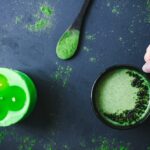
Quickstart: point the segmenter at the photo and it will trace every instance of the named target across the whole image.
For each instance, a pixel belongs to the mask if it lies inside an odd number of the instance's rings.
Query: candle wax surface
[[[36,90],[34,85],[30,78],[26,75],[24,73],[20,72],[5,68],[0,68],[0,126],[8,126],[18,122],[19,121],[25,117],[31,110],[34,107],[36,99]]]

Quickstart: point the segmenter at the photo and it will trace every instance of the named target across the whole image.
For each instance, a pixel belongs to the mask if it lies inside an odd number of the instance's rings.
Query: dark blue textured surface
[[[124,131],[120,131],[109,128],[97,119],[91,107],[90,93],[93,82],[98,76],[102,72],[108,67],[117,64],[129,64],[141,67],[143,63],[143,57],[145,50],[149,43],[150,24],[145,23],[144,19],[146,16],[146,0],[113,0],[94,0],[94,3],[87,17],[80,49],[78,55],[70,61],[64,62],[57,59],[55,52],[56,44],[60,36],[73,21],[84,0],[62,0],[58,1],[52,0],[46,2],[55,7],[55,15],[54,26],[49,32],[47,30],[35,33],[27,31],[22,25],[15,24],[15,17],[19,15],[25,15],[24,23],[28,23],[32,22],[32,15],[38,8],[40,3],[45,3],[41,0],[0,0],[0,66],[8,67],[20,70],[28,74],[33,80],[37,86],[39,97],[37,106],[32,115],[21,123],[6,129],[11,132],[13,128],[19,136],[29,135],[42,143],[38,142],[33,149],[40,150],[44,149],[43,145],[49,142],[53,145],[54,149],[63,150],[63,145],[66,144],[73,150],[87,149],[89,148],[82,148],[79,143],[83,138],[87,143],[88,147],[92,146],[88,144],[93,135],[96,137],[100,136],[118,140],[131,143],[131,149],[138,150],[144,150],[150,143],[150,121],[135,129]],[[73,69],[69,82],[66,88],[63,88],[60,84],[56,84],[50,76],[56,71],[56,62],[63,66],[70,65]],[[13,137],[10,136],[1,143],[0,150],[8,150],[17,149],[19,143],[13,141]],[[96,39],[92,41],[88,41],[85,39],[86,33],[96,34]],[[112,5],[119,5],[120,10],[118,14],[112,13]],[[97,59],[96,63],[89,62],[89,57],[96,57]],[[83,49],[84,46],[88,47],[92,50],[86,53]]]

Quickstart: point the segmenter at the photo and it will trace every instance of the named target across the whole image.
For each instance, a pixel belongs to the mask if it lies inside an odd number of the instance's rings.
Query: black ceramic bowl
[[[106,74],[114,70],[119,69],[127,69],[138,72],[141,75],[149,82],[149,91],[148,89],[149,95],[149,100],[150,98],[150,80],[149,80],[147,75],[139,69],[138,68],[126,65],[115,65],[117,66],[113,66],[105,70],[95,81],[92,88],[91,95],[92,102],[93,108],[95,112],[97,117],[103,122],[107,125],[113,128],[118,129],[129,129],[135,127],[136,127],[141,124],[149,117],[150,113],[150,107],[148,113],[146,113],[146,115],[140,120],[136,123],[131,125],[126,126],[116,125],[113,124],[106,120],[106,118],[101,115],[103,114],[99,112],[96,105],[96,88],[98,84]]]

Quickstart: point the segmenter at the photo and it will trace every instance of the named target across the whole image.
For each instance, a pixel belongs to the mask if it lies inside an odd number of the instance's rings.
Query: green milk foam
[[[59,41],[56,48],[56,53],[59,58],[64,60],[69,59],[74,55],[76,51],[78,46],[80,33],[79,30],[71,29],[72,30],[67,30],[62,36]]]
[[[110,114],[119,114],[127,110],[132,110],[135,108],[136,104],[137,94],[139,90],[139,89],[132,86],[131,84],[134,79],[134,77],[130,76],[127,73],[128,69],[118,69],[107,73],[102,79],[99,83],[96,89],[96,95],[95,93],[96,101],[96,106],[99,112],[107,121],[113,124],[115,124],[117,125],[118,123],[105,116],[105,113]],[[143,80],[145,85],[148,86],[149,83],[148,82],[145,77],[141,76]],[[146,112],[147,114],[146,109],[143,113],[143,115],[139,116],[139,120],[141,120],[145,116]],[[129,124],[131,123],[122,123],[125,125]],[[136,123],[137,119],[134,123],[132,121],[132,124]]]

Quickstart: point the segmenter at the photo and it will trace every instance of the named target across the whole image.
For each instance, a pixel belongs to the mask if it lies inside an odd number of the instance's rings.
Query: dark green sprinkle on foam
[[[130,124],[135,121],[139,119],[139,115],[140,116],[143,114],[147,107],[149,100],[149,98],[148,87],[144,85],[144,82],[141,76],[140,76],[136,73],[132,71],[127,71],[126,73],[130,76],[134,77],[134,78],[131,84],[132,86],[139,89],[138,93],[137,94],[136,104],[134,109],[132,110],[126,110],[119,114],[115,113],[112,114],[108,113],[104,113],[105,116],[112,120],[121,124],[128,123]]]

